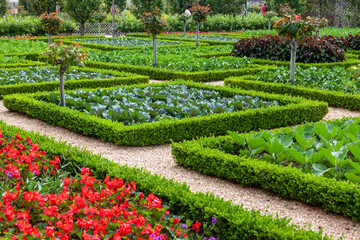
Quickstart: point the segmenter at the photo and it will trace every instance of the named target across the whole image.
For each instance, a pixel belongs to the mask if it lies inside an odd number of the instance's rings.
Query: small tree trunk
[[[293,86],[295,82],[295,69],[296,55],[297,47],[297,43],[295,40],[293,44],[292,42],[291,49],[291,57],[290,61],[291,59],[290,66],[290,82]]]
[[[186,35],[186,21],[184,21],[184,38]]]
[[[116,33],[115,28],[115,17],[117,5],[116,6],[113,0],[112,7],[112,31],[113,29],[112,33],[113,31],[112,37],[115,37]]]
[[[50,33],[48,33],[48,44],[51,45],[52,43],[52,34]]]
[[[80,32],[81,36],[84,36],[85,24],[86,23],[80,23]]]
[[[271,18],[268,18],[268,30],[271,30]]]
[[[157,49],[156,40],[156,35],[153,35],[153,55],[154,59],[153,63],[154,67],[157,67],[157,51],[156,47]]]
[[[197,30],[196,35],[196,48],[198,48],[199,44],[199,24],[201,23],[197,22],[196,32]]]
[[[61,71],[60,72],[60,106],[65,106],[65,102],[64,89],[64,78],[65,72]]]
[[[319,40],[319,30],[316,30],[316,40]]]

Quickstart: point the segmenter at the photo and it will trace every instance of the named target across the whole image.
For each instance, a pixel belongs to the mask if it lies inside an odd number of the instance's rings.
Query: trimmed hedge
[[[65,86],[65,89],[72,90],[70,89],[88,88],[92,88],[103,87],[101,88],[111,87],[119,85],[128,85],[144,83],[149,83],[149,77],[145,76],[137,75],[129,73],[125,73],[112,70],[105,70],[90,68],[85,68],[81,71],[95,72],[99,72],[115,76],[114,78],[104,79],[90,79],[68,80],[64,82]],[[55,91],[59,89],[59,82],[55,81],[56,82],[47,82],[31,83],[11,85],[6,85],[0,86],[0,99],[7,95],[19,93],[31,93],[47,91]],[[23,65],[19,65],[16,69],[19,70],[19,67],[24,67]],[[74,67],[71,69],[80,69],[75,67]],[[8,71],[13,69],[8,68]]]
[[[82,36],[76,35],[67,35],[65,36],[63,35],[59,37],[57,36],[53,36],[53,41],[59,40],[63,40],[80,39],[91,39],[95,38],[98,39],[98,36],[94,35],[86,35]],[[48,38],[47,36],[45,37],[39,37],[21,38],[17,38],[18,41],[26,40],[39,41],[48,42]],[[15,38],[0,38],[0,42],[13,40]],[[101,39],[103,39],[106,37],[104,36],[100,36]]]
[[[117,177],[122,179],[127,182],[135,181],[138,191],[142,191],[145,194],[153,193],[161,199],[163,204],[169,205],[171,213],[184,216],[185,219],[191,219],[203,222],[210,222],[212,217],[216,215],[217,221],[216,226],[214,230],[214,234],[228,240],[249,239],[289,239],[303,240],[330,239],[328,236],[322,237],[322,232],[316,233],[312,231],[307,231],[293,224],[289,224],[289,220],[270,215],[264,216],[258,211],[244,209],[242,206],[234,205],[229,201],[225,201],[211,193],[195,193],[191,192],[189,186],[184,183],[179,183],[151,173],[143,169],[121,165],[85,150],[70,145],[66,142],[61,141],[59,142],[47,136],[32,132],[28,132],[12,126],[8,126],[4,123],[0,121],[0,127],[2,134],[10,136],[14,136],[19,132],[21,136],[30,138],[34,142],[38,143],[40,148],[44,151],[54,156],[65,156],[67,160],[72,162],[77,165],[90,168],[94,175],[100,179],[104,178],[106,175],[112,178]]]
[[[196,170],[207,175],[213,176],[246,186],[261,188],[276,194],[281,197],[297,200],[316,206],[320,207],[327,211],[331,211],[353,219],[360,222],[360,189],[358,184],[321,177],[301,172],[301,170],[295,168],[278,165],[256,159],[238,155],[240,146],[229,136],[221,136],[223,137],[201,139],[172,144],[172,153],[175,157],[175,161],[187,168]],[[285,133],[291,132],[292,128],[271,130],[271,132],[276,133],[280,132]],[[246,133],[241,135],[246,138]]]
[[[95,49],[105,51],[114,51],[119,50],[117,51],[124,50],[136,50],[146,48],[153,48],[153,46],[138,46],[134,47],[122,46],[114,46],[103,44],[90,43],[82,42],[76,42],[78,43],[84,47],[92,49]],[[166,45],[161,46],[157,46],[157,48],[165,48],[163,47],[170,48],[183,47],[190,46],[190,42],[186,44]],[[70,44],[71,41],[67,40],[61,40],[66,44]],[[209,45],[205,43],[201,43],[200,46],[207,46]]]
[[[37,61],[25,60],[24,60],[19,63],[1,64],[0,65],[0,69],[16,68],[33,67],[37,67],[46,65],[46,63]]]
[[[240,88],[246,90],[252,90],[266,92],[270,93],[283,94],[302,97],[309,99],[327,102],[331,106],[336,107],[340,107],[352,110],[360,110],[360,95],[358,94],[344,93],[335,91],[315,89],[299,86],[295,86],[288,84],[276,83],[272,83],[257,81],[255,76],[243,76],[241,77],[234,77],[225,79],[225,85],[234,88]]]
[[[235,40],[234,42],[228,41],[219,41],[211,40],[199,39],[199,43],[206,43],[210,45],[210,46],[225,45],[231,45],[235,44]],[[157,40],[158,39],[169,41],[175,41],[186,42],[195,43],[196,41],[196,39],[181,38],[182,37],[177,38],[171,37],[167,37],[163,35],[159,35],[161,36],[157,36]],[[146,34],[147,33],[131,33],[126,35],[128,37],[148,38],[152,37],[151,36]]]
[[[328,111],[327,103],[317,102],[286,96],[236,89],[207,85],[191,82],[187,82],[179,81],[154,84],[151,86],[164,86],[174,84],[185,84],[189,86],[203,89],[219,91],[224,96],[229,97],[237,94],[258,97],[265,100],[277,100],[282,106],[254,109],[249,109],[232,113],[216,114],[205,116],[180,119],[165,120],[151,123],[136,124],[131,126],[125,126],[121,123],[104,119],[81,112],[42,101],[42,100],[47,93],[42,93],[27,95],[11,95],[4,98],[4,104],[9,110],[21,112],[32,117],[38,118],[51,124],[67,128],[75,132],[78,132],[88,136],[94,136],[98,137],[103,141],[113,142],[118,145],[141,146],[160,144],[172,141],[179,141],[196,137],[215,135],[224,135],[229,128],[234,131],[238,131],[242,132],[257,129],[266,129],[296,124],[308,121],[317,121],[323,118]],[[125,88],[144,87],[148,85],[144,84],[142,85],[125,86]]]
[[[152,79],[165,80],[173,80],[180,79],[193,81],[198,82],[208,82],[212,81],[223,80],[228,77],[235,76],[240,76],[250,74],[255,74],[262,71],[266,66],[253,65],[253,68],[234,69],[226,70],[203,71],[201,72],[185,72],[156,68],[148,66],[142,66],[122,64],[112,63],[107,63],[95,61],[86,61],[85,64],[90,67],[102,69],[111,69],[128,72],[135,73],[143,75],[148,76]]]

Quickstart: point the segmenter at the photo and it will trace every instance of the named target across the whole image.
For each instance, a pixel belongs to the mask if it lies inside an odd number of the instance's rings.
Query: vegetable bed
[[[286,94],[304,97],[310,99],[328,102],[330,106],[347,108],[353,110],[360,110],[360,98],[358,93],[360,92],[359,77],[359,71],[358,67],[353,67],[351,71],[347,70],[343,67],[324,68],[312,67],[306,69],[296,68],[295,86],[288,83],[289,75],[289,69],[282,67],[280,68],[270,69],[266,69],[256,75],[249,75],[238,77],[229,78],[225,80],[225,85],[230,87],[262,91],[271,93]]]
[[[65,127],[73,131],[82,133],[86,135],[99,137],[104,141],[110,141],[120,145],[150,145],[182,140],[202,136],[226,134],[226,130],[241,131],[248,131],[254,129],[263,129],[290,125],[308,121],[316,121],[321,119],[328,111],[326,103],[309,101],[285,96],[268,94],[251,91],[246,91],[218,86],[209,86],[197,83],[183,82],[165,82],[167,83],[152,84],[153,87],[169,87],[181,84],[204,91],[214,91],[219,92],[221,97],[231,98],[237,95],[248,96],[270,102],[278,102],[279,106],[224,113],[195,117],[188,117],[181,119],[172,119],[126,126],[122,123],[108,120],[82,112],[46,102],[48,93],[41,93],[29,95],[12,95],[4,98],[4,104],[9,110],[18,111],[45,121],[51,124]],[[114,105],[106,114],[121,118],[124,116],[118,106]],[[94,100],[101,103],[114,101],[114,97],[105,96],[99,97],[94,96]],[[105,108],[97,107],[96,111],[87,109],[98,115],[104,115]],[[141,88],[143,92],[147,91],[147,85],[123,87],[127,89]],[[144,117],[135,112],[132,119],[126,119],[129,123]],[[77,105],[77,103],[68,101],[76,107],[84,106],[84,102]],[[126,105],[137,105],[138,103],[129,101]],[[68,92],[73,98],[77,98],[74,92]],[[111,89],[105,89],[99,92],[114,91]],[[163,94],[162,99],[166,100],[169,96]],[[126,115],[130,115],[131,111],[127,111]],[[79,92],[85,98],[86,94]],[[122,99],[121,95],[115,97]],[[159,111],[164,111],[160,106]],[[149,97],[152,94],[148,90]],[[259,104],[256,99],[255,105]],[[214,110],[218,107],[213,105]],[[178,114],[183,111],[179,109]]]
[[[359,144],[360,118],[352,120],[339,120],[331,122],[302,125],[293,128],[238,134],[229,131],[230,136],[203,139],[172,144],[172,152],[176,158],[176,162],[188,168],[196,170],[202,173],[224,179],[247,186],[262,188],[283,197],[302,201],[345,216],[360,222],[360,149]]]
[[[52,67],[36,67],[22,68],[21,65],[13,65],[17,68],[6,68],[2,70],[0,68],[0,98],[6,95],[17,93],[32,93],[42,91],[53,91],[59,89],[59,73],[57,69]],[[65,89],[74,89],[90,87],[109,87],[123,84],[127,85],[139,83],[147,83],[149,78],[147,77],[129,73],[120,72],[112,70],[105,70],[90,68],[81,69],[73,67],[69,73],[65,74]]]

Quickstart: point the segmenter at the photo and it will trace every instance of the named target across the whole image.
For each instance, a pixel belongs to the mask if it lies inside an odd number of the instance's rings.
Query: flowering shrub
[[[245,56],[254,58],[265,59],[288,61],[290,60],[290,52],[292,40],[282,37],[270,35],[263,35],[265,36],[241,39],[235,44],[231,54],[232,56],[243,57]],[[335,45],[331,44],[326,37],[323,39],[321,38],[317,41],[315,37],[305,37],[299,44],[297,51],[297,61],[307,63],[339,62],[345,60],[345,55],[344,50]]]
[[[207,16],[210,14],[210,7],[209,3],[207,6],[200,6],[199,1],[200,0],[194,0],[196,1],[192,4],[192,8],[190,10],[192,14],[192,19],[193,17],[194,21],[199,23],[200,22],[206,21]]]
[[[162,34],[160,33],[164,32],[167,25],[167,23],[164,18],[162,18],[159,8],[155,7],[154,11],[150,12],[145,12],[143,13],[143,17],[141,20],[142,24],[146,27],[145,28],[149,29],[150,33],[153,35]]]
[[[48,15],[46,11],[45,13],[41,14],[40,19],[41,19],[41,23],[45,31],[49,33],[50,34],[56,34],[62,27],[63,21],[60,17],[59,18],[55,12],[53,12],[49,14]]]
[[[41,151],[40,150],[38,145],[32,143],[31,138],[23,139],[18,135],[13,139],[4,137],[0,131],[0,144],[1,148],[0,153],[1,158],[0,165],[0,187],[2,190],[7,189],[12,189],[14,188],[19,191],[21,187],[24,183],[26,178],[36,177],[42,175],[54,175],[59,167],[59,159],[57,156],[52,160],[48,159],[46,153]]]

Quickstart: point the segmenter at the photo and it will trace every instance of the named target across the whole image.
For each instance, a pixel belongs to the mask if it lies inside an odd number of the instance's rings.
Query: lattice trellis
[[[84,32],[86,34],[98,34],[100,30],[100,33],[102,35],[111,35],[112,33],[112,23],[85,23],[85,27]],[[80,32],[80,24],[78,23],[75,24],[77,25],[79,30],[76,32],[75,33],[75,34],[79,34]]]

